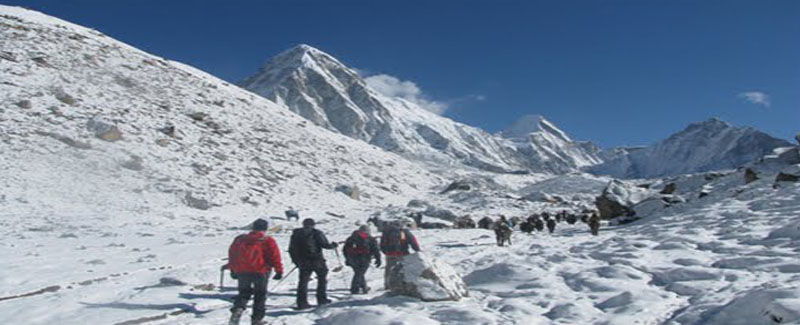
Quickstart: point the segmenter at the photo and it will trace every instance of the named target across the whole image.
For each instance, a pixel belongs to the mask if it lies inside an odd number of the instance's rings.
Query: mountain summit
[[[518,132],[511,134],[492,135],[478,128],[472,127],[435,114],[404,98],[387,96],[371,88],[355,71],[328,54],[307,45],[299,45],[272,58],[255,74],[241,83],[242,87],[285,106],[314,123],[352,138],[356,138],[412,159],[450,165],[456,163],[496,172],[527,170],[539,172],[566,172],[599,162],[592,152],[582,144],[572,142],[564,132],[542,118],[530,132],[540,132],[533,137],[516,136]],[[520,126],[513,130],[524,128]]]

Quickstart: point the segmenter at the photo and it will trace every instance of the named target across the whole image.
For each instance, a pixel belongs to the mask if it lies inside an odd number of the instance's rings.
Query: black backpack
[[[292,246],[296,248],[296,258],[304,260],[309,260],[316,259],[320,252],[320,250],[316,242],[315,234],[315,230],[307,231],[302,230],[304,229],[299,229],[294,232],[291,239],[292,243]]]

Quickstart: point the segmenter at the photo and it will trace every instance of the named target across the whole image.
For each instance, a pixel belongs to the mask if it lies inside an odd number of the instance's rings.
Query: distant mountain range
[[[651,146],[634,148],[614,148],[602,151],[590,142],[574,141],[553,123],[538,115],[524,116],[501,132],[490,134],[478,128],[466,125],[428,111],[417,104],[402,98],[385,96],[370,87],[358,73],[330,55],[308,45],[300,45],[281,53],[270,60],[254,75],[240,83],[242,87],[282,105],[320,126],[356,139],[364,141],[414,160],[446,165],[461,164],[495,172],[531,172],[562,173],[580,170],[623,178],[654,177],[736,167],[770,152],[777,147],[790,145],[787,141],[774,138],[760,131],[746,127],[736,127],[716,119],[690,125],[687,129]]]

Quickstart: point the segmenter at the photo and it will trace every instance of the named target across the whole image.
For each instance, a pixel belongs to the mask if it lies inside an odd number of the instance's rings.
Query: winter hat
[[[253,223],[252,229],[255,231],[264,231],[268,229],[268,221],[260,218],[256,220]]]
[[[310,218],[307,218],[303,220],[302,225],[305,227],[312,227],[316,224],[315,223],[314,219]]]
[[[360,231],[369,234],[370,232],[370,227],[367,225],[362,225],[357,229]]]

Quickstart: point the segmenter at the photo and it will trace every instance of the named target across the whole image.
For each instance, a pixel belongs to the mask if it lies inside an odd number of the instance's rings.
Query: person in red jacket
[[[269,274],[274,269],[274,280],[280,280],[283,275],[283,266],[281,260],[280,251],[275,240],[264,233],[268,228],[268,222],[263,219],[257,219],[253,224],[251,232],[236,237],[229,248],[229,267],[232,275],[238,279],[238,294],[231,309],[232,314],[229,324],[237,324],[249,301],[253,295],[253,311],[251,319],[252,324],[261,324],[265,314],[265,304]]]
[[[384,278],[384,285],[387,290],[398,285],[397,280],[393,275],[396,269],[403,257],[410,254],[410,248],[417,252],[421,251],[419,244],[415,236],[406,227],[404,222],[396,221],[385,226],[381,237],[380,245],[380,249],[386,256],[386,262]]]

